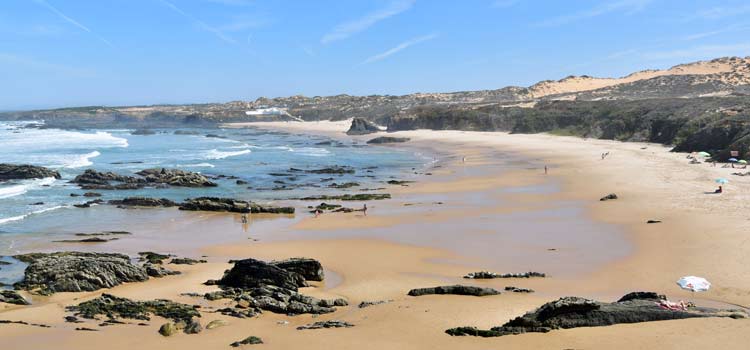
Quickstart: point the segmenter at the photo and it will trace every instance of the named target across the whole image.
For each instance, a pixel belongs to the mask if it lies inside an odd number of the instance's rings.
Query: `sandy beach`
[[[412,139],[407,143],[382,146],[427,150],[436,156],[433,168],[415,183],[387,188],[393,199],[369,204],[369,213],[327,214],[317,218],[300,211],[294,219],[250,225],[250,234],[233,236],[237,219],[229,216],[187,219],[190,225],[164,225],[163,232],[176,241],[204,237],[215,229],[222,239],[208,240],[198,251],[185,250],[180,253],[206,256],[207,264],[174,267],[184,274],[87,293],[58,293],[50,297],[33,296],[34,305],[26,307],[0,305],[0,319],[44,323],[51,329],[12,324],[0,326],[4,348],[110,349],[203,349],[228,348],[230,343],[254,334],[264,339],[263,348],[451,349],[455,348],[628,349],[718,347],[724,349],[745,349],[750,340],[748,320],[706,318],[575,329],[495,338],[451,337],[443,331],[456,326],[493,327],[558,297],[571,295],[611,302],[630,291],[653,291],[667,295],[672,300],[690,300],[699,305],[725,308],[750,306],[750,273],[742,259],[750,252],[746,212],[750,195],[750,178],[731,175],[736,169],[689,163],[686,154],[672,153],[663,145],[595,140],[546,135],[512,135],[504,133],[420,130],[387,134]],[[350,303],[333,314],[290,316],[267,313],[252,319],[238,319],[211,312],[228,301],[210,302],[180,293],[215,291],[201,282],[220,277],[233,258],[281,259],[300,255],[320,260],[329,278],[300,292],[317,297],[344,297]],[[64,323],[65,307],[106,293],[141,300],[161,298],[203,306],[203,323],[221,318],[230,325],[195,335],[161,336],[156,332],[163,320],[156,318],[145,327],[133,324],[103,327],[97,332],[75,332],[76,325]],[[444,296],[407,297],[406,292],[413,288],[457,283],[488,286],[500,289],[510,285],[537,290],[531,294],[507,293],[490,297]],[[366,141],[377,135],[351,137],[344,135],[350,121],[334,122],[289,122],[234,124],[227,127],[251,127]],[[543,279],[467,281],[460,276],[479,269],[504,273],[540,271],[551,275]],[[713,283],[711,291],[698,294],[680,290],[674,281],[685,275],[704,276]],[[353,328],[297,331],[296,326],[331,318],[355,323]],[[119,252],[151,249],[147,240],[121,241],[116,247]],[[723,194],[710,194],[718,177],[731,179]],[[393,300],[389,303],[358,309],[360,301]],[[618,200],[599,202],[599,197],[616,192]],[[661,220],[659,224],[647,224],[646,220]],[[96,327],[95,321],[82,325]]]

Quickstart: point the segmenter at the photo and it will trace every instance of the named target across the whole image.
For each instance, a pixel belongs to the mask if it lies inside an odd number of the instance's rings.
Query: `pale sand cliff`
[[[350,306],[317,318],[306,315],[291,317],[267,313],[256,319],[242,320],[204,311],[203,324],[214,319],[226,319],[231,325],[199,334],[163,338],[155,331],[163,321],[157,318],[146,327],[131,325],[103,327],[100,332],[74,332],[75,325],[62,323],[63,308],[102,293],[61,293],[49,298],[36,298],[34,307],[0,307],[0,319],[21,320],[54,325],[48,329],[17,325],[0,325],[3,348],[110,349],[206,349],[229,348],[228,344],[254,334],[265,340],[263,348],[452,349],[521,348],[548,349],[582,348],[593,349],[677,349],[713,347],[724,349],[746,349],[750,338],[750,320],[695,319],[567,330],[494,338],[449,337],[444,329],[466,325],[489,328],[560,296],[575,295],[611,301],[632,290],[650,290],[709,306],[750,305],[750,273],[743,260],[750,253],[746,201],[750,195],[750,179],[729,175],[732,169],[714,168],[707,164],[688,165],[684,154],[669,153],[665,146],[548,136],[450,131],[411,131],[392,134],[412,138],[411,142],[387,147],[433,148],[441,153],[433,176],[410,186],[391,190],[394,200],[370,204],[372,212],[366,218],[360,214],[330,215],[293,221],[291,227],[274,230],[278,240],[261,236],[260,242],[230,243],[201,249],[211,263],[180,268],[184,275],[117,287],[106,292],[135,299],[165,298],[208,306],[205,301],[178,295],[184,292],[202,292],[215,289],[199,283],[221,276],[227,258],[250,257],[269,259],[304,256],[318,258],[330,273],[328,282],[301,291],[312,296],[338,296],[348,298]],[[500,214],[542,209],[566,201],[581,203],[592,218],[623,230],[557,232],[552,221],[551,238],[546,243],[523,237],[524,232],[507,232],[514,239],[497,245],[495,257],[480,255],[482,236],[495,234],[492,220],[479,232],[446,230],[452,223],[466,224]],[[538,293],[523,295],[511,293],[490,297],[430,296],[414,298],[404,295],[411,288],[456,283],[491,286],[496,288],[511,285],[536,289]],[[547,279],[470,281],[459,278],[467,272],[488,268],[489,263],[508,268],[499,272],[516,272],[523,267],[548,266],[556,271]],[[250,126],[343,137],[349,122],[320,122],[316,123],[255,123]],[[714,284],[710,292],[698,294],[681,291],[674,283],[679,277],[691,274],[704,276]],[[357,325],[353,328],[297,332],[295,326],[327,319],[341,319]],[[560,183],[560,192],[541,193],[496,193],[497,188],[549,183]],[[534,166],[502,170],[497,159],[510,153],[532,159]],[[716,176],[732,180],[722,195],[703,194],[714,189]],[[186,236],[211,232],[210,221],[179,233]],[[362,309],[355,307],[362,300],[390,300],[394,302]],[[613,191],[620,196],[617,201],[599,202],[598,198]],[[401,236],[427,235],[421,245]],[[590,266],[568,266],[566,262],[583,262]],[[541,166],[548,165],[551,173],[545,178]],[[444,200],[448,209],[429,203]],[[645,224],[648,219],[663,220],[661,224]],[[350,235],[356,232],[371,232],[357,238]],[[365,141],[374,135],[355,137]],[[604,161],[599,155],[611,152]]]

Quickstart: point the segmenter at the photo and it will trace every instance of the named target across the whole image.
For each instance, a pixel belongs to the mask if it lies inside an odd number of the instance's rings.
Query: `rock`
[[[354,327],[354,325],[344,321],[336,320],[330,320],[328,321],[320,321],[310,324],[297,327],[297,330],[320,329],[325,328],[347,328]]]
[[[301,200],[331,200],[354,201],[382,200],[391,198],[391,194],[345,194],[343,195],[326,195],[310,196],[297,199]]]
[[[401,137],[397,137],[381,136],[382,137],[377,137],[367,141],[367,144],[376,144],[397,143],[401,143],[410,141],[410,138]]]
[[[473,327],[460,327],[447,330],[446,333],[456,336],[465,335],[492,337],[531,332],[540,332],[545,333],[555,329],[567,329],[572,328],[605,326],[624,323],[634,323],[704,317],[716,317],[747,318],[748,314],[741,310],[720,310],[716,309],[691,307],[685,310],[671,310],[660,307],[656,301],[660,300],[663,296],[652,292],[635,292],[624,296],[620,301],[613,303],[605,303],[577,297],[565,297],[545,304],[536,310],[527,313],[508,322],[503,325],[486,330],[480,330]]]
[[[61,176],[59,172],[41,166],[25,165],[17,165],[4,163],[0,163],[0,181],[23,179],[35,179],[50,178],[61,179]]]
[[[132,235],[132,233],[131,232],[123,231],[101,231],[103,232],[87,233],[75,233],[75,236],[81,236],[85,237],[90,236],[102,236],[123,235]]]
[[[84,189],[99,189],[104,190],[127,189],[136,189],[144,187],[146,184],[146,180],[132,176],[121,175],[111,172],[100,172],[93,169],[87,169],[82,174],[75,177],[71,182],[77,184]]]
[[[175,327],[180,329],[179,324],[189,325],[195,320],[192,318],[201,316],[194,306],[161,299],[146,301],[136,301],[125,298],[118,297],[105,293],[99,297],[76,305],[66,307],[66,311],[73,312],[77,316],[89,319],[95,319],[99,316],[105,316],[114,321],[118,318],[148,321],[152,314],[169,319],[175,323]]]
[[[207,261],[202,259],[200,260],[193,259],[189,258],[174,258],[169,261],[170,264],[185,265],[193,265],[201,263],[207,263]]]
[[[329,188],[345,189],[348,188],[360,186],[360,184],[356,182],[348,182],[340,184],[334,182],[328,185]]]
[[[155,198],[142,197],[138,196],[139,197],[127,197],[120,200],[111,200],[107,202],[112,205],[116,205],[124,207],[173,207],[178,205],[178,204],[168,199],[164,198],[159,199]]]
[[[266,286],[275,286],[294,291],[298,288],[306,285],[304,277],[298,273],[286,270],[279,267],[259,260],[251,259],[245,259],[235,262],[234,266],[219,281],[219,285],[238,288],[256,288]]]
[[[108,242],[113,240],[117,240],[119,238],[113,238],[107,239],[99,237],[93,237],[89,238],[74,240],[56,240],[52,242],[71,243],[101,243]]]
[[[243,345],[248,345],[263,344],[263,342],[261,338],[254,336],[250,336],[240,341],[237,341],[230,344],[230,346],[235,347],[239,347]]]
[[[200,133],[201,132],[190,130],[176,130],[172,133],[175,135],[199,135]]]
[[[146,261],[152,264],[162,264],[165,260],[170,258],[170,256],[171,255],[152,252],[139,252],[138,254],[140,257],[140,261]]]
[[[209,330],[225,326],[229,324],[229,323],[223,320],[218,319],[216,320],[210,321],[206,326],[205,328]]]
[[[78,331],[99,331],[96,329],[94,329],[86,327],[76,327],[75,330]]]
[[[453,285],[449,286],[443,286],[424,288],[413,289],[408,292],[408,295],[413,296],[419,296],[435,294],[445,294],[464,295],[479,296],[498,295],[500,292],[492,288],[458,285]]]
[[[137,172],[136,174],[143,176],[148,183],[154,183],[167,184],[171,186],[192,187],[214,187],[219,186],[215,183],[210,181],[204,176],[198,173],[191,172],[178,169],[155,168],[151,169],[147,169]]]
[[[173,322],[167,322],[160,327],[158,331],[162,336],[168,337],[177,334],[178,330],[176,326]]]
[[[248,182],[244,180],[237,180],[234,182],[238,185],[243,185],[248,184]]]
[[[305,170],[306,173],[319,174],[355,174],[355,169],[351,167],[347,166],[331,166],[333,167],[320,168],[322,169]],[[291,168],[290,171],[294,171]]]
[[[351,125],[349,129],[346,133],[348,135],[362,135],[379,132],[380,130],[376,125],[362,118],[353,118]]]
[[[251,202],[229,198],[207,197],[199,197],[187,200],[179,206],[179,210],[202,211],[235,212],[240,213],[263,213],[286,214],[292,214],[296,211],[294,207],[285,207],[263,206]]]
[[[391,300],[381,300],[379,301],[362,301],[359,305],[358,303],[358,308],[364,308],[377,305],[388,303],[393,301]]]
[[[203,329],[199,321],[194,318],[188,322],[183,331],[187,334],[196,334],[200,333]]]
[[[82,321],[78,320],[78,318],[74,316],[64,316],[65,322],[72,323],[82,323]]]
[[[539,277],[543,278],[546,277],[546,274],[538,272],[515,273],[503,274],[497,274],[492,272],[484,271],[477,272],[473,272],[463,276],[463,278],[470,279],[484,279],[507,278],[526,278]]]
[[[291,258],[285,260],[269,262],[270,264],[276,266],[285,270],[297,273],[304,277],[305,280],[316,281],[324,281],[324,271],[321,263],[316,260],[308,258]]]
[[[0,303],[6,303],[18,305],[32,305],[27,300],[15,291],[9,290],[0,290]]]
[[[649,220],[648,219],[647,224],[652,224],[659,223],[663,222],[660,220]]]
[[[147,135],[155,135],[156,133],[156,132],[150,129],[137,129],[133,131],[132,130],[131,135],[142,135],[146,136]]]
[[[18,287],[29,290],[40,288],[42,293],[93,291],[104,288],[110,288],[126,282],[140,282],[148,280],[148,276],[144,268],[131,263],[129,257],[121,254],[107,253],[61,252],[54,253],[33,253],[14,256],[15,258],[29,264],[25,270],[23,280],[15,285]]]
[[[94,192],[87,192],[82,195],[85,197],[101,197],[102,195],[100,193]]]
[[[612,193],[609,194],[601,198],[600,197],[600,201],[614,200],[618,199],[618,196],[616,194]]]
[[[525,288],[521,288],[512,286],[507,286],[503,289],[506,291],[518,293],[533,293],[534,291],[535,290]]]
[[[396,180],[390,180],[386,182],[391,185],[400,185],[404,186],[410,183],[413,183],[414,181]]]
[[[157,264],[158,265],[147,263],[143,265],[145,269],[148,276],[153,277],[159,278],[172,275],[178,275],[182,273],[180,272],[167,269],[162,266]]]

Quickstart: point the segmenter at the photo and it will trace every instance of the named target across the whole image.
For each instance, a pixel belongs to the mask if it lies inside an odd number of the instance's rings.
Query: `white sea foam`
[[[30,212],[26,214],[21,215],[7,218],[0,218],[0,225],[5,224],[10,222],[22,220],[30,216],[39,214],[59,209],[61,208],[65,208],[67,206],[56,206],[48,208]]]
[[[302,155],[316,157],[324,157],[329,155],[330,151],[327,150],[322,148],[304,147],[303,148],[293,149],[290,148],[290,152],[293,152]]]
[[[39,179],[31,180],[24,180],[19,184],[8,186],[0,187],[0,199],[8,198],[24,194],[31,190],[38,189],[46,185],[50,185],[55,182],[56,179],[52,177],[48,178]]]
[[[213,168],[216,166],[210,163],[197,163],[195,164],[182,164],[177,166],[180,167],[206,167]]]
[[[78,168],[92,165],[94,163],[90,159],[101,155],[101,153],[97,151],[94,151],[87,154],[77,156],[76,158],[72,159],[66,164],[63,166],[66,168]]]
[[[251,153],[251,150],[247,149],[242,150],[238,151],[221,151],[217,149],[213,149],[205,152],[204,159],[224,159],[230,157],[238,156],[246,154]]]

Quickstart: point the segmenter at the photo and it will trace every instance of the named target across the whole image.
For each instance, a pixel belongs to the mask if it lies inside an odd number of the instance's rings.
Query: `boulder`
[[[374,133],[381,131],[376,125],[362,118],[353,118],[351,125],[349,129],[346,133],[348,135],[362,135]]]
[[[143,176],[148,183],[154,183],[167,184],[171,186],[192,187],[215,187],[217,184],[208,180],[206,177],[198,173],[191,172],[178,169],[154,168],[152,169],[147,169],[137,172],[138,175]]]
[[[262,261],[253,259],[245,259],[235,262],[234,266],[219,281],[219,285],[244,289],[251,288],[256,288],[266,286],[275,286],[294,291],[298,288],[306,285],[304,277],[296,272],[289,271]]]
[[[53,177],[51,178],[61,179],[61,176],[59,172],[41,166],[27,165],[17,165],[4,163],[0,163],[0,181],[23,179],[39,179]]]
[[[367,144],[376,144],[397,143],[402,143],[410,141],[410,138],[400,137],[380,136],[382,137],[377,137],[367,141]]]
[[[31,303],[29,302],[22,296],[15,291],[9,290],[0,290],[0,303],[6,303],[18,305],[30,305]]]
[[[601,198],[600,197],[600,201],[614,200],[618,199],[618,196],[616,194],[612,193],[609,194]]]
[[[251,202],[229,198],[207,197],[199,197],[187,200],[179,206],[179,210],[200,211],[212,211],[225,212],[248,213],[263,213],[286,214],[293,214],[296,208],[288,207],[262,206]]]
[[[145,197],[137,196],[135,197],[128,197],[118,200],[109,200],[108,203],[112,205],[116,205],[124,207],[173,207],[179,204],[165,198],[159,198],[161,199]]]
[[[55,253],[36,253],[16,255],[15,258],[29,264],[24,271],[24,279],[16,284],[17,287],[29,290],[40,288],[42,293],[93,291],[104,288],[110,288],[126,282],[145,282],[148,278],[145,268],[132,264],[129,257],[123,254],[107,253],[63,252]]]
[[[351,167],[347,166],[332,166],[328,167],[319,169],[305,170],[306,173],[319,174],[354,174],[356,170]],[[290,172],[298,171],[299,170],[291,168]]]
[[[324,281],[324,271],[321,263],[316,260],[308,258],[291,258],[285,260],[269,262],[270,264],[288,271],[294,272],[303,276],[305,280],[316,281]]]
[[[198,322],[194,318],[201,316],[194,306],[161,299],[145,301],[136,301],[125,298],[118,297],[105,293],[99,297],[76,305],[66,307],[67,311],[72,312],[77,316],[88,319],[95,319],[100,316],[105,316],[109,319],[116,320],[117,318],[141,320],[146,321],[150,320],[151,315],[156,315],[170,320],[174,322],[173,326],[177,329],[185,328],[194,322]],[[172,326],[161,326],[167,328]]]
[[[132,130],[131,135],[144,135],[142,136],[155,135],[156,133],[156,132],[150,129],[146,129],[144,128],[140,129]]]
[[[158,331],[160,335],[167,337],[177,334],[178,330],[176,325],[172,322],[167,322],[160,327]]]
[[[565,329],[583,327],[593,327],[627,323],[634,323],[692,318],[711,317],[747,318],[748,314],[741,310],[721,310],[709,308],[689,307],[684,310],[673,310],[661,307],[658,302],[665,296],[650,292],[634,292],[623,296],[618,302],[610,303],[600,302],[578,297],[564,297],[552,302],[546,303],[539,308],[509,321],[503,325],[486,330],[482,330],[471,327],[460,327],[447,330],[446,333],[456,336],[465,335],[492,337],[531,332],[540,332],[545,333],[555,329]]]
[[[201,263],[207,263],[207,260],[203,260],[203,259],[199,260],[188,258],[174,258],[169,261],[170,264],[183,265],[193,265]]]
[[[229,345],[232,347],[239,347],[243,345],[248,345],[263,344],[263,342],[261,338],[254,336],[250,336],[242,340],[234,342]]]
[[[447,294],[462,295],[479,296],[498,295],[500,292],[492,288],[460,285],[452,285],[448,286],[443,286],[413,289],[408,292],[408,296],[419,296],[435,294]]]
[[[209,330],[225,326],[229,324],[229,323],[223,320],[218,319],[216,320],[210,321],[206,326],[205,328]]]
[[[81,188],[86,189],[115,190],[113,189],[135,189],[144,187],[146,184],[146,180],[132,176],[121,175],[111,172],[100,172],[93,169],[88,169],[76,177],[70,182],[78,184]]]

